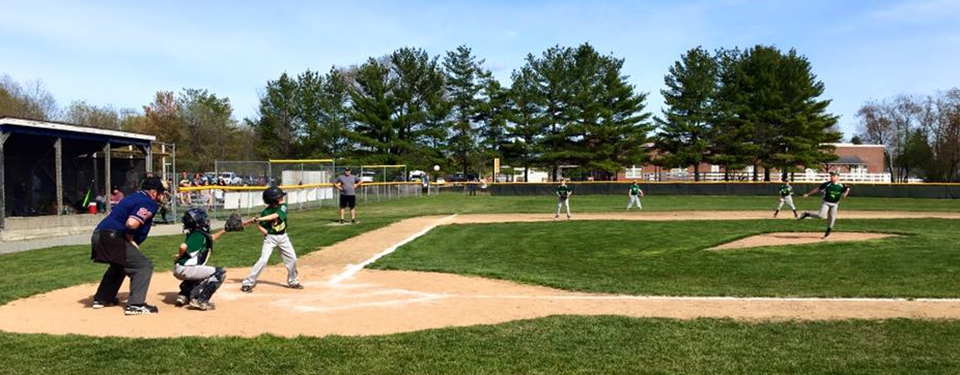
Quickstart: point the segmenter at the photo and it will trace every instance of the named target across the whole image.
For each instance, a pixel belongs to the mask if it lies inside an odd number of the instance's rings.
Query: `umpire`
[[[125,277],[130,276],[130,292],[124,314],[129,315],[154,314],[158,313],[158,308],[145,302],[153,271],[153,263],[139,250],[139,245],[145,241],[153,223],[153,219],[165,190],[159,177],[148,177],[142,183],[141,190],[124,198],[96,228],[92,236],[92,246],[91,259],[95,262],[109,264],[98,287],[92,306],[96,310],[107,306],[120,304],[117,294]]]

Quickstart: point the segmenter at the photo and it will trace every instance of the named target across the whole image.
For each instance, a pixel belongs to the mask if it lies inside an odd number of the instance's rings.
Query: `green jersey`
[[[208,256],[213,246],[213,242],[209,235],[199,230],[192,230],[187,235],[185,241],[187,248],[185,252],[177,259],[176,263],[182,266],[193,266],[205,264]]]
[[[792,186],[784,184],[779,187],[779,193],[781,197],[792,196],[793,194]]]
[[[819,189],[823,196],[823,201],[831,203],[836,203],[840,201],[843,194],[847,192],[850,188],[840,183],[835,183],[828,181],[820,185]]]
[[[260,226],[267,230],[267,234],[276,235],[285,234],[287,226],[287,204],[282,204],[275,207],[266,207],[261,213],[261,217],[267,216],[275,213],[279,216],[277,219],[267,222],[260,222]]]
[[[556,189],[556,194],[558,194],[561,198],[565,198],[570,194],[571,190],[569,186],[565,185],[558,185]]]
[[[636,196],[640,195],[642,191],[639,185],[635,184],[634,184],[630,186],[630,195]]]

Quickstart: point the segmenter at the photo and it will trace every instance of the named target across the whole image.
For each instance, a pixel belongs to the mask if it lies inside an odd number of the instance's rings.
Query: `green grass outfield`
[[[236,338],[130,339],[0,333],[0,373],[22,374],[101,374],[352,373],[454,373],[459,374],[526,373],[554,374],[561,373],[858,373],[960,373],[960,322],[899,320],[879,321],[748,323],[708,319],[692,321],[614,317],[553,317],[498,325],[436,330],[366,338],[339,337],[286,339],[264,336],[252,339]],[[550,212],[555,208],[552,197],[467,197],[456,193],[391,202],[360,204],[361,226],[327,226],[336,214],[330,209],[293,213],[289,232],[299,255],[407,217],[449,213]],[[76,284],[97,281],[105,266],[89,263],[89,246],[81,245],[0,255],[0,303]],[[918,231],[932,241],[916,259],[899,256],[889,259],[911,277],[910,288],[884,289],[873,283],[872,290],[892,294],[950,295],[949,286],[938,285],[957,260],[947,249],[958,244],[949,232],[950,220],[926,220],[914,225],[903,224],[897,232]],[[645,210],[773,210],[776,197],[689,197],[651,196],[644,200]],[[842,210],[960,211],[960,200],[853,198],[843,203]],[[260,236],[254,231],[223,237],[211,263],[229,267],[250,267],[259,254]],[[160,271],[169,269],[180,236],[152,237],[142,246]],[[621,211],[626,205],[626,196],[573,196],[573,212]],[[555,282],[567,282],[570,288],[598,288],[574,273],[554,272]],[[849,262],[842,267],[856,267],[855,249],[836,249],[830,261]],[[882,231],[890,230],[884,221],[840,221],[841,228],[883,226]],[[752,253],[762,259],[779,249],[748,251],[730,258],[733,263],[749,261]],[[778,280],[772,273],[771,278],[787,290],[802,294],[803,282]],[[808,252],[788,253],[783,269],[795,261],[813,262]],[[804,210],[817,208],[816,199],[796,200]],[[756,292],[778,290],[780,286],[744,285]],[[396,257],[419,256],[413,248],[403,248]],[[632,288],[663,287],[645,282],[633,282]],[[802,223],[809,230],[819,230],[823,222]],[[932,253],[941,258],[937,264],[923,257]],[[741,223],[719,224],[737,227],[755,226]],[[509,271],[510,265],[500,261],[496,266]],[[855,291],[854,284],[835,290]],[[933,237],[955,242],[937,244]],[[582,229],[564,235],[584,235]],[[875,265],[883,266],[883,259],[874,259]],[[688,228],[691,233],[705,228]]]
[[[455,225],[439,227],[373,264],[371,268],[431,271],[476,275],[580,291],[650,295],[709,296],[856,297],[960,297],[960,233],[957,220],[927,219],[840,220],[835,230],[901,234],[900,237],[860,242],[826,242],[796,246],[707,251],[703,249],[752,235],[774,232],[811,231],[821,234],[826,221],[817,220],[679,221],[652,222],[636,221],[572,221]]]

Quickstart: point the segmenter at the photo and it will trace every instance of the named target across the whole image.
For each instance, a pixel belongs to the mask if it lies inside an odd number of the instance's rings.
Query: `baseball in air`
[[[434,171],[438,171],[440,170],[440,166],[438,165],[434,165],[433,168]]]

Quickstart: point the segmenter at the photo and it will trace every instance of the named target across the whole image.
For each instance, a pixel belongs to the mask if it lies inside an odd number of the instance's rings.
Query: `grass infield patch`
[[[461,225],[440,227],[374,263],[370,268],[444,272],[482,276],[578,291],[648,295],[808,297],[960,297],[960,233],[954,220],[924,219],[845,220],[841,218],[835,230],[903,234],[899,237],[859,242],[822,242],[813,244],[741,249],[723,252],[701,251],[706,248],[762,233],[800,231],[821,232],[824,221],[795,222],[783,220],[647,222],[609,221],[574,221]]]

